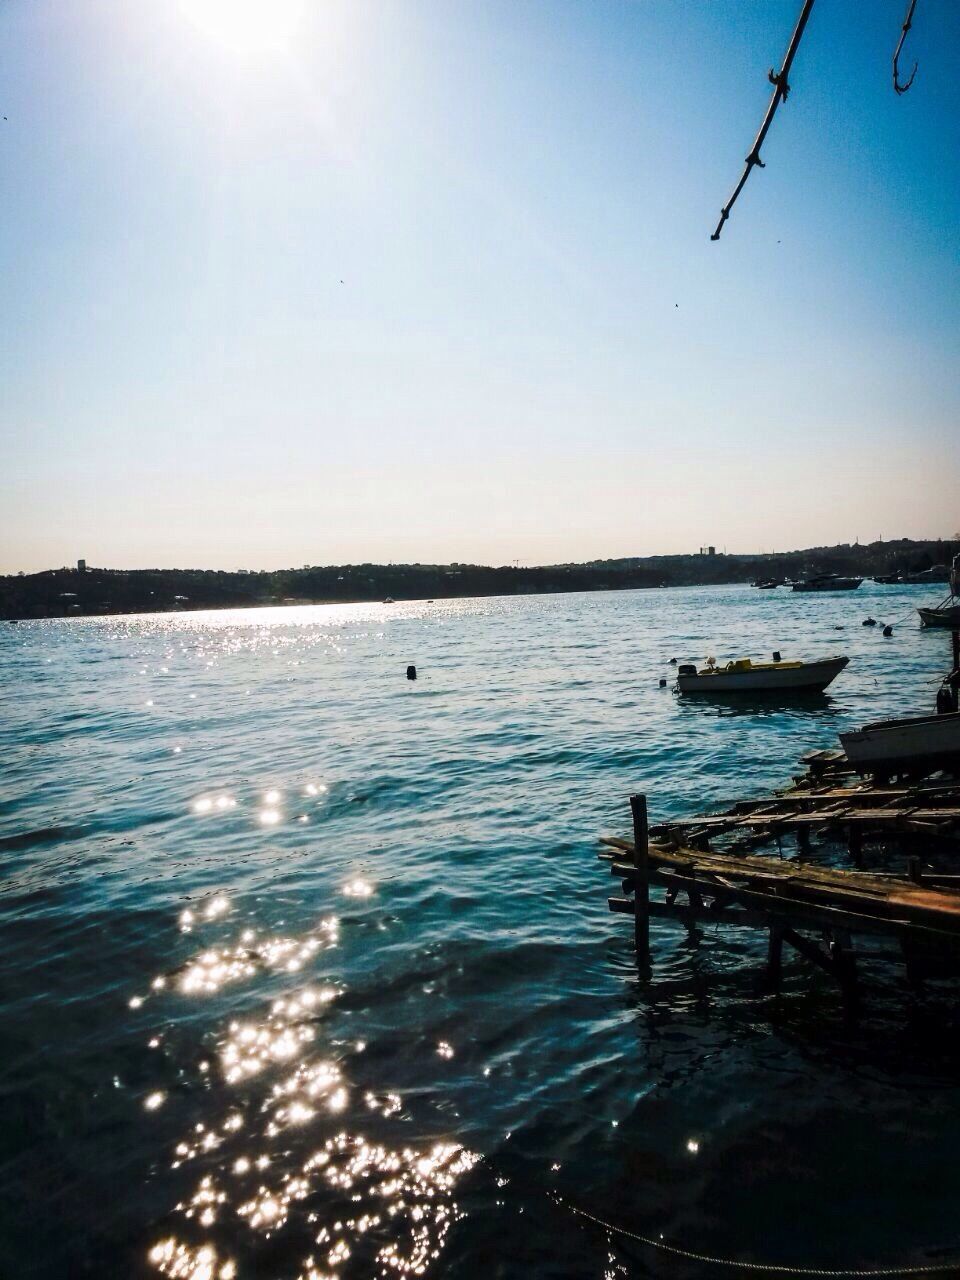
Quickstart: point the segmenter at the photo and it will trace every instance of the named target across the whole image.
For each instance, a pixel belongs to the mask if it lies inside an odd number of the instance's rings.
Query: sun
[[[303,0],[180,0],[182,10],[190,22],[209,39],[239,57],[248,57],[263,52],[277,52],[289,48],[298,28],[303,12]]]

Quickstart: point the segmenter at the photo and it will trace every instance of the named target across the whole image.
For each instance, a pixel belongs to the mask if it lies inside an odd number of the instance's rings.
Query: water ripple
[[[6,1049],[0,1067],[0,1235],[9,1272],[46,1278],[152,1274],[200,1280],[426,1274],[572,1277],[644,1273],[649,1264],[564,1216],[545,1193],[553,1187],[604,1216],[738,1257],[763,1249],[785,1262],[878,1264],[951,1239],[960,1125],[957,1018],[947,991],[913,1002],[893,971],[870,972],[875,999],[854,1031],[827,980],[791,964],[778,1000],[756,980],[763,942],[742,931],[682,931],[657,923],[653,978],[639,981],[625,924],[606,911],[610,881],[596,861],[595,836],[628,825],[627,795],[646,789],[653,818],[718,804],[783,783],[802,751],[833,745],[844,726],[930,706],[950,640],[901,625],[889,641],[860,619],[901,617],[921,598],[912,589],[865,586],[856,594],[821,599],[736,588],[205,613],[29,623],[0,633],[0,867],[0,983]],[[658,685],[670,659],[769,653],[815,655],[846,650],[852,663],[823,698],[757,706],[686,703]]]

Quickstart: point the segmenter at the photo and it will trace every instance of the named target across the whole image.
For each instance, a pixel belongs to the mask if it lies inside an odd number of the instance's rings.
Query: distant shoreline
[[[314,599],[255,600],[231,604],[193,604],[154,609],[118,608],[98,611],[49,613],[18,617],[0,616],[0,620],[17,623],[35,621],[99,617],[170,616],[206,612],[223,612],[235,610],[284,609],[378,604],[382,605],[431,604],[473,599],[518,598],[573,594],[596,594],[613,592],[670,590],[699,585],[708,586],[748,585],[744,583],[714,583],[710,584],[660,584],[652,586],[613,585],[602,587],[561,587],[536,591],[492,591],[422,597],[418,596],[386,598],[372,597],[356,598]]]
[[[770,578],[785,580],[826,573],[867,578],[897,572],[918,572],[950,563],[960,549],[960,540],[899,541],[812,548],[793,552],[730,556],[709,547],[694,555],[650,556],[531,567],[470,565],[465,563],[314,566],[270,571],[240,571],[161,569],[117,570],[85,566],[0,577],[0,620],[23,621],[41,618],[102,617],[244,608],[439,600],[691,586],[734,585]]]

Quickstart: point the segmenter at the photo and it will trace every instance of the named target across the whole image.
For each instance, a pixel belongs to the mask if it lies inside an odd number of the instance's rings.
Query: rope
[[[904,621],[913,616],[917,611],[916,607],[912,607],[905,612],[905,613],[888,625],[894,626],[899,625]]]
[[[645,1245],[684,1259],[742,1271],[816,1277],[892,1277],[955,1273],[960,1272],[960,1262],[933,1264],[909,1265],[870,1269],[843,1268],[839,1269],[816,1268],[745,1261],[718,1257],[686,1249],[612,1224],[565,1200],[555,1192],[547,1192],[551,1199],[574,1214],[590,1221],[610,1233],[630,1238]]]

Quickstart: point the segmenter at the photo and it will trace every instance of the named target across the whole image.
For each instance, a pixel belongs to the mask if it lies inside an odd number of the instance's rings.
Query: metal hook
[[[919,65],[916,61],[908,80],[902,85],[899,79],[899,57],[903,47],[906,36],[911,27],[917,0],[911,0],[908,9],[902,28],[900,38],[893,56],[893,78],[894,88],[897,94],[901,95],[907,92],[912,84]]]

